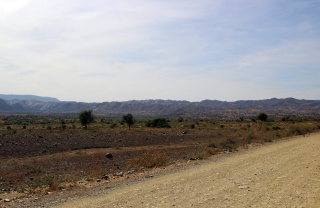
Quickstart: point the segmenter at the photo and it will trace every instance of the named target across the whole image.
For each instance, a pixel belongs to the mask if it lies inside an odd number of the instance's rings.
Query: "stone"
[[[123,172],[117,172],[119,173],[115,173],[114,176],[122,177],[124,174]]]
[[[104,156],[108,159],[113,159],[113,155],[110,153],[108,153]]]
[[[4,202],[11,202],[11,199],[4,199]]]
[[[136,171],[134,170],[130,170],[129,172],[128,170],[126,174],[132,174]]]

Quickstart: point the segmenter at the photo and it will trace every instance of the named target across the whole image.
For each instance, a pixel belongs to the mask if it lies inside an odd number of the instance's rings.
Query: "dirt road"
[[[311,136],[296,138],[291,140],[274,143],[260,148],[237,154],[210,162],[203,165],[136,184],[133,184],[123,188],[112,190],[107,194],[102,196],[91,198],[87,198],[61,205],[60,207],[68,208],[79,207],[104,207],[108,208],[115,207],[211,207],[283,207],[320,207],[320,134],[315,134]]]

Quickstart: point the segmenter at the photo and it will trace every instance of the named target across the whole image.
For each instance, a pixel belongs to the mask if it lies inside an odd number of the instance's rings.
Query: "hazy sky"
[[[320,0],[66,0],[0,0],[0,94],[30,94],[55,97],[61,100],[68,100],[89,102],[120,101],[148,99],[165,99],[198,101],[206,99],[215,99],[229,101],[253,99],[281,98],[292,97],[303,99],[320,99]]]

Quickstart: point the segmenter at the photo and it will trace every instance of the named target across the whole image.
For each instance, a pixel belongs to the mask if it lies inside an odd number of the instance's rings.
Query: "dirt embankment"
[[[233,155],[176,173],[170,174],[150,180],[120,188],[108,191],[107,194],[96,197],[91,197],[73,201],[58,206],[62,208],[81,207],[182,207],[320,207],[320,134],[314,134],[314,135],[271,144],[264,147],[238,154]]]

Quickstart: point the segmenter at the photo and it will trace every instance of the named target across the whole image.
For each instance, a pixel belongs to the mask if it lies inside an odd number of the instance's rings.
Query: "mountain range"
[[[248,117],[256,115],[261,112],[265,112],[277,116],[285,115],[306,116],[315,118],[319,118],[320,110],[320,100],[302,100],[291,98],[279,99],[275,98],[263,100],[245,100],[230,102],[215,100],[204,100],[200,102],[179,101],[171,100],[134,100],[122,102],[85,103],[83,102],[62,102],[54,98],[50,98],[49,101],[42,101],[46,98],[36,96],[31,99],[23,100],[24,96],[15,96],[15,99],[0,99],[0,112],[7,114],[77,114],[83,110],[91,109],[95,115],[117,117],[129,112],[133,114],[137,117],[163,116],[174,117],[180,116],[185,117],[213,117],[221,119],[235,119],[241,117]]]

